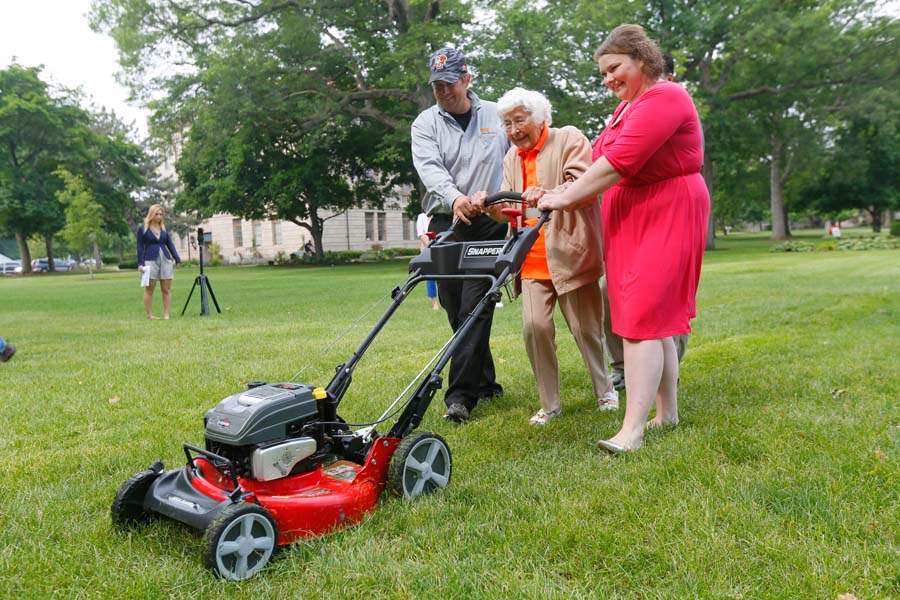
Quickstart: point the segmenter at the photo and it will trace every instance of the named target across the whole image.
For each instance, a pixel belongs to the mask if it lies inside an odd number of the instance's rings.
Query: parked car
[[[6,262],[0,263],[0,274],[8,274],[21,273],[22,269],[21,262],[19,261],[10,261]]]
[[[34,259],[31,264],[33,272],[39,273],[40,272],[49,272],[49,260],[45,257],[43,258]],[[75,264],[76,262],[60,258],[54,258],[54,267],[56,271],[69,271]]]

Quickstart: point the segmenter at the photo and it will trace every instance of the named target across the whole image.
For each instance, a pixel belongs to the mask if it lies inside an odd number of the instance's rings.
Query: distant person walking
[[[0,336],[0,362],[6,362],[12,358],[16,351],[15,346],[6,342],[4,338]]]
[[[165,215],[163,207],[158,204],[154,204],[149,209],[142,225],[137,232],[137,246],[138,268],[142,273],[148,273],[148,283],[144,289],[144,307],[147,318],[153,320],[158,319],[152,315],[153,296],[157,281],[159,281],[163,300],[163,319],[169,320],[170,316],[171,298],[171,287],[175,264],[179,264],[181,260],[169,235],[166,230],[164,221]]]
[[[420,243],[420,251],[426,248],[430,240],[427,234],[431,218],[425,213],[420,213],[417,218],[416,223],[416,233]],[[431,300],[432,308],[436,311],[440,309],[440,305],[438,299],[437,284],[435,280],[429,279],[426,282],[426,291],[427,297]]]

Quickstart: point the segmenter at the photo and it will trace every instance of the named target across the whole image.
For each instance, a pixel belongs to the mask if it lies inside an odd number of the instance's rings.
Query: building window
[[[242,222],[240,218],[235,218],[232,222],[234,247],[239,248],[243,246],[242,229]]]
[[[414,223],[410,217],[404,212],[401,216],[402,222],[402,230],[403,240],[413,240],[413,235]]]
[[[253,221],[253,242],[255,247],[259,247],[263,245],[262,227],[262,223],[259,221]]]
[[[283,238],[282,227],[281,222],[272,222],[272,237],[274,245],[279,246],[283,244]]]
[[[375,233],[374,229],[375,225],[375,212],[365,212],[364,219],[365,217],[365,238],[367,241],[371,241],[375,239]]]
[[[378,220],[378,241],[384,241],[387,239],[386,230],[386,212],[377,212]]]

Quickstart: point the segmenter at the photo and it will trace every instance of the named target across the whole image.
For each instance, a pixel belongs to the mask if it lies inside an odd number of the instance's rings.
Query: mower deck
[[[299,538],[323,534],[339,527],[358,522],[375,506],[384,487],[390,458],[400,441],[396,438],[381,437],[374,442],[363,465],[345,460],[339,460],[307,472],[267,482],[238,477],[244,501],[260,505],[271,513],[277,525],[277,545],[286,545]],[[194,459],[195,468],[187,466],[165,472],[150,486],[144,501],[144,508],[186,524],[198,530],[205,530],[225,506],[232,504],[233,481],[202,456]]]

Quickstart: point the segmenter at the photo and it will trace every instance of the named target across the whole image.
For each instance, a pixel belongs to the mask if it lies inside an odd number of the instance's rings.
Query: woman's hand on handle
[[[547,193],[542,187],[532,186],[526,189],[522,196],[523,201],[530,207],[535,207],[538,205],[538,201]]]
[[[573,202],[565,198],[565,193],[547,193],[542,195],[542,196],[537,203],[537,207],[542,211],[562,210],[568,207]]]

